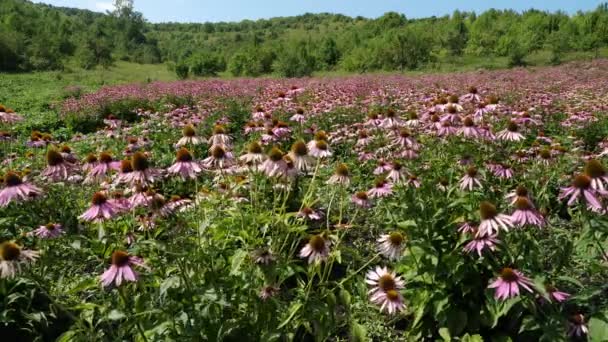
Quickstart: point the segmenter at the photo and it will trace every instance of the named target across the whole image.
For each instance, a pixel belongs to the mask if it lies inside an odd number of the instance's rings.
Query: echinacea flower
[[[388,197],[392,195],[392,186],[387,180],[383,178],[379,178],[378,180],[377,178],[374,184],[374,187],[367,192],[368,196],[372,198]]]
[[[369,208],[371,205],[367,192],[363,191],[358,191],[360,192],[357,192],[351,196],[351,201],[356,205],[363,208]]]
[[[263,287],[260,291],[258,295],[261,299],[265,301],[272,297],[273,297],[278,293],[280,289],[278,287],[270,285],[268,285]]]
[[[137,273],[130,267],[134,265],[145,268],[147,268],[142,259],[138,257],[129,255],[127,252],[118,250],[119,251],[114,251],[111,257],[111,266],[101,275],[100,279],[104,287],[107,287],[114,283],[116,287],[120,286],[125,281],[133,282],[137,281],[138,277]]]
[[[535,208],[531,200],[527,197],[522,196],[518,196],[515,200],[514,205],[516,209],[511,216],[512,223],[516,226],[521,226],[528,225],[540,227],[544,226],[545,222],[544,218],[538,212]]]
[[[407,177],[406,172],[401,163],[397,161],[393,161],[390,165],[391,168],[389,172],[386,177],[386,179],[390,180],[392,183],[397,184],[401,183],[406,180]]]
[[[44,239],[51,239],[56,238],[60,236],[64,233],[64,231],[61,224],[53,223],[49,223],[49,224],[41,226],[35,230],[30,233],[30,234],[38,237]]]
[[[169,174],[181,176],[184,180],[187,179],[196,179],[198,174],[198,173],[202,172],[202,169],[197,162],[193,161],[192,155],[186,148],[182,147],[176,153],[176,160],[174,164],[166,170]]]
[[[478,234],[485,235],[493,235],[501,229],[507,232],[513,224],[510,216],[503,214],[498,213],[497,208],[491,203],[486,201],[482,201],[480,205],[480,213],[481,221],[479,227]]]
[[[160,171],[156,169],[150,167],[149,163],[148,158],[144,153],[140,152],[136,152],[132,155],[131,162],[133,172],[128,173],[127,177],[127,181],[131,186],[140,185],[148,185],[154,183],[158,179],[160,175]]]
[[[15,243],[13,242],[7,241],[0,244],[0,278],[12,278],[21,271],[21,266],[24,264],[35,261],[39,257],[39,252],[24,249]]]
[[[47,167],[42,171],[41,175],[46,178],[54,182],[61,180],[66,180],[74,168],[73,164],[67,162],[61,154],[60,152],[54,149],[49,149],[46,155],[47,163]]]
[[[109,202],[105,194],[101,192],[96,192],[92,198],[91,207],[78,217],[84,221],[89,221],[98,222],[110,219],[114,217],[118,214],[120,210],[111,203],[113,202]]]
[[[329,184],[337,184],[347,186],[350,184],[350,173],[347,165],[343,163],[339,163],[336,167],[334,174],[331,176],[327,182]]]
[[[608,183],[608,174],[606,170],[600,161],[596,159],[591,159],[586,162],[584,170],[584,174],[588,176],[591,180],[591,188],[595,190],[604,191]]]
[[[42,190],[27,182],[23,182],[21,176],[14,172],[8,171],[4,177],[4,187],[0,189],[0,207],[6,207],[10,203],[14,201],[27,201],[41,194]]]
[[[467,170],[464,176],[460,179],[459,183],[460,185],[460,189],[464,191],[465,190],[471,191],[475,188],[483,188],[483,187],[479,179],[478,172],[477,168],[476,168],[472,166],[467,169]]]
[[[488,234],[486,235],[474,234],[474,239],[467,243],[463,249],[468,253],[476,252],[480,258],[485,250],[494,251],[499,241],[495,235]]]
[[[463,122],[463,126],[459,128],[458,134],[468,138],[479,138],[481,135],[479,128],[476,126],[474,121],[472,117],[466,116],[468,117],[465,117]]]
[[[261,145],[257,142],[253,142],[248,146],[247,153],[239,157],[239,160],[249,165],[258,165],[264,162],[266,157],[263,152]]]
[[[518,131],[518,125],[514,122],[509,122],[509,123],[506,129],[501,131],[497,133],[496,138],[500,140],[509,141],[520,141],[524,139],[524,136],[520,133]]]
[[[207,141],[203,138],[197,136],[196,133],[195,127],[189,124],[183,127],[182,132],[182,138],[180,138],[176,144],[177,147],[182,147],[187,145],[191,145],[195,146],[206,142]]]
[[[102,152],[99,157],[98,161],[95,165],[91,167],[87,175],[85,182],[90,183],[88,182],[98,181],[102,179],[108,175],[110,171],[115,170],[119,170],[121,162],[119,161],[114,161],[111,155],[107,152]]]
[[[580,338],[587,335],[589,331],[586,322],[584,315],[580,314],[575,314],[570,317],[568,323],[568,337],[575,337]]]
[[[320,213],[309,207],[305,206],[297,213],[296,217],[301,218],[305,218],[311,220],[319,220],[322,218],[321,217]]]
[[[275,261],[276,258],[270,249],[264,248],[259,248],[261,249],[256,249],[252,254],[252,258],[254,262],[254,263],[262,265],[268,265]]]
[[[327,241],[320,235],[315,235],[310,238],[308,243],[302,248],[299,254],[300,258],[308,258],[308,264],[318,263],[326,260],[330,252],[329,247],[329,241]]]
[[[366,283],[373,287],[369,292],[370,296],[370,300],[373,304],[380,305],[380,310],[388,312],[390,314],[398,313],[405,309],[405,305],[403,297],[399,291],[404,288],[404,281],[388,268],[377,266],[376,268],[367,272],[366,277]]]
[[[496,289],[495,298],[503,300],[519,296],[521,287],[529,292],[533,292],[531,280],[523,275],[520,271],[509,267],[504,267],[496,280],[487,287]]]
[[[210,150],[210,155],[202,161],[203,166],[209,169],[223,169],[233,165],[234,159],[232,153],[226,149],[223,145],[213,145]]]
[[[388,258],[393,260],[397,260],[401,257],[406,241],[405,236],[401,233],[396,231],[389,234],[385,234],[381,235],[377,242],[379,243],[378,248],[381,254]]]
[[[551,301],[554,301],[560,303],[566,301],[571,295],[565,292],[559,291],[556,287],[551,284],[545,284],[545,289],[549,298],[547,298]]]
[[[305,142],[301,141],[297,141],[292,145],[291,150],[288,155],[293,162],[296,169],[301,172],[306,172],[310,170],[312,166],[313,160],[309,154],[308,148]]]
[[[268,158],[263,162],[261,166],[261,170],[269,177],[281,177],[285,174],[287,170],[287,166],[285,160],[283,159],[284,153],[277,147],[273,147],[268,154]]]
[[[329,146],[326,140],[314,140],[310,142],[309,142],[308,146],[310,155],[316,158],[323,158],[328,157],[332,155],[332,153],[329,149]]]
[[[232,139],[227,133],[226,135],[226,130],[224,126],[220,125],[216,125],[213,130],[213,132],[212,136],[208,139],[209,143],[213,146],[215,145],[222,146],[228,148],[231,146]]]
[[[584,174],[580,174],[574,177],[571,187],[565,187],[561,188],[561,194],[557,197],[561,200],[569,197],[567,204],[570,206],[574,204],[579,198],[584,198],[588,208],[593,211],[599,212],[603,210],[602,206],[598,198],[596,197],[597,191],[591,187],[592,181],[591,177]]]

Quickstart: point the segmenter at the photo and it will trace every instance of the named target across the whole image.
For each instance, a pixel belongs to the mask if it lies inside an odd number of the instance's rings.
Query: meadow
[[[108,70],[0,75],[5,86],[0,95],[0,337],[14,341],[608,341],[608,170],[608,60],[598,59],[560,65],[502,70],[478,70],[477,66],[455,73],[376,74],[302,78],[214,79],[177,80],[165,67],[120,63]]]

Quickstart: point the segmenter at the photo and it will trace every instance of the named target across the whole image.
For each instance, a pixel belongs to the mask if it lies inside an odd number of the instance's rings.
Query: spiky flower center
[[[480,215],[482,220],[486,220],[491,219],[497,216],[498,213],[496,207],[491,203],[486,201],[482,201],[480,205]]]
[[[379,178],[381,179],[376,179],[375,182],[375,187],[378,188],[383,188],[385,186],[386,182],[387,181],[383,178]]]
[[[389,118],[394,118],[396,115],[396,113],[394,109],[390,108],[388,110],[387,108],[386,117]]]
[[[591,185],[591,178],[588,176],[584,174],[579,174],[574,178],[573,182],[573,186],[580,189],[588,189]]]
[[[409,119],[412,120],[417,120],[418,118],[418,114],[414,112],[410,112],[409,115]]]
[[[528,190],[522,185],[518,185],[516,189],[516,195],[522,197],[524,197],[528,195]]]
[[[111,258],[111,263],[114,265],[118,267],[122,267],[128,265],[129,261],[129,255],[127,252],[123,251],[114,251]]]
[[[500,276],[502,279],[503,280],[507,282],[516,282],[519,278],[519,277],[516,272],[512,268],[506,267],[501,270],[501,272]]]
[[[93,195],[92,200],[92,204],[95,205],[102,205],[107,202],[107,198],[104,194],[100,192],[97,192]]]
[[[64,153],[71,153],[71,148],[69,146],[65,145],[64,144],[61,148],[61,152]]]
[[[392,246],[399,246],[403,243],[405,239],[403,235],[399,232],[393,232],[389,234],[389,240]]]
[[[152,198],[150,205],[153,210],[159,210],[163,208],[166,203],[166,201],[164,197],[160,195],[154,195]]]
[[[448,100],[451,103],[458,103],[459,101],[459,100],[458,96],[454,95],[451,95]]]
[[[302,157],[307,155],[308,153],[308,149],[306,145],[303,141],[297,141],[292,145],[291,150],[296,156],[298,156]]]
[[[386,291],[386,295],[387,299],[394,302],[399,300],[399,292],[396,290],[393,289],[391,290]]]
[[[549,293],[556,292],[557,290],[558,289],[554,286],[550,284],[545,284],[545,290]]]
[[[16,173],[10,171],[5,174],[4,178],[4,182],[7,187],[16,186],[22,184],[22,180],[20,176]]]
[[[457,108],[455,106],[451,105],[450,105],[448,106],[447,107],[447,111],[449,114],[453,114],[457,113]]]
[[[48,231],[52,231],[56,229],[56,224],[50,223],[45,226],[45,227]]]
[[[269,159],[274,162],[278,162],[281,160],[282,160],[284,154],[278,147],[274,147],[269,151],[268,155]]]
[[[533,206],[531,202],[527,197],[523,197],[519,196],[516,200],[514,206],[519,210],[529,210],[533,208]]]
[[[475,167],[469,167],[466,172],[469,177],[475,178],[477,176],[478,172],[477,168]]]
[[[328,136],[326,132],[322,130],[317,132],[316,132],[315,136],[315,140],[327,140],[328,138]]]
[[[551,159],[551,153],[548,149],[544,149],[540,151],[540,157],[543,159]]]
[[[399,134],[401,138],[407,138],[411,136],[409,135],[411,135],[409,130],[404,128],[400,130]]]
[[[63,156],[57,151],[53,149],[50,149],[47,153],[46,157],[48,166],[56,166],[61,164],[65,161],[64,160]]]
[[[499,100],[499,98],[493,95],[492,95],[488,97],[487,102],[490,104],[494,105],[498,104]]]
[[[357,198],[360,200],[368,200],[368,196],[366,192],[364,191],[360,191],[356,193],[355,196]]]
[[[368,138],[369,135],[368,135],[367,131],[363,130],[359,131],[358,135],[359,139],[364,139]]]
[[[248,148],[248,152],[254,154],[260,154],[263,152],[262,148],[258,142],[252,142],[249,146]]]
[[[91,153],[89,154],[88,154],[85,161],[90,164],[92,163],[96,163],[98,160],[96,156],[92,153]]]
[[[182,132],[182,133],[184,137],[194,137],[196,134],[196,132],[193,126],[191,125],[187,125],[183,127]]]
[[[304,114],[304,109],[302,108],[298,108],[296,111],[296,113],[301,115]]]
[[[396,289],[396,281],[394,277],[390,274],[384,274],[379,278],[378,283],[378,287],[385,292],[391,291]]]
[[[325,240],[320,235],[316,235],[310,238],[309,244],[313,251],[320,253],[320,252],[324,251],[325,247]]]
[[[478,93],[478,89],[474,86],[470,86],[472,87],[469,87],[469,93],[472,94],[476,94]]]
[[[437,115],[435,114],[431,116],[431,122],[435,122],[435,123],[440,121],[440,117]]]
[[[134,171],[144,171],[149,168],[149,163],[147,157],[141,152],[137,152],[133,154],[131,164],[132,162],[132,167]]]
[[[320,150],[327,150],[328,148],[328,147],[327,143],[323,140],[316,140],[315,143],[316,148]]]
[[[347,165],[343,163],[340,163],[336,168],[335,172],[336,172],[337,175],[347,177],[349,176],[349,170]]]
[[[107,164],[112,162],[113,160],[112,155],[107,152],[102,152],[101,154],[100,152],[99,160],[103,163]]]
[[[314,210],[309,207],[305,207],[302,209],[302,213],[305,215],[309,215],[313,214]]]
[[[473,127],[474,125],[474,120],[470,117],[468,116],[464,118],[464,126],[467,127]]]
[[[5,261],[13,261],[18,259],[21,253],[21,251],[20,247],[16,244],[12,242],[5,242],[1,244],[0,245],[0,257]]]
[[[402,169],[402,165],[397,161],[394,161],[392,164],[392,169],[398,172],[399,171]]]
[[[571,317],[571,321],[574,323],[578,325],[580,325],[584,324],[585,320],[583,315],[581,314],[576,314],[572,316]]]
[[[225,132],[226,132],[224,127],[220,125],[216,125],[213,130],[213,134],[215,135],[220,134],[225,134]]]
[[[176,160],[180,162],[188,162],[192,161],[193,158],[190,152],[185,148],[180,148],[176,153]]]
[[[584,169],[585,174],[592,178],[597,178],[604,177],[606,174],[606,170],[600,161],[596,159],[592,159],[588,161],[587,162]]]
[[[125,159],[121,161],[120,170],[123,173],[129,173],[133,171],[131,160],[127,159]]]
[[[514,122],[509,122],[508,126],[507,127],[508,131],[513,132],[517,132],[518,130],[518,125]]]

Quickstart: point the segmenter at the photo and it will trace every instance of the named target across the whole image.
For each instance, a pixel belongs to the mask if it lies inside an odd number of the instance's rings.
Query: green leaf
[[[589,324],[589,342],[608,342],[608,323],[600,319],[594,317],[590,319]]]
[[[405,220],[407,221],[402,221],[397,223],[397,225],[399,228],[403,228],[406,229],[412,227],[417,227],[417,224],[415,220]]]
[[[465,334],[461,339],[462,342],[484,342],[483,338],[479,335],[473,335]]]
[[[351,331],[350,333],[351,337],[350,341],[357,342],[362,342],[369,341],[369,338],[368,338],[366,329],[361,325],[354,321],[351,324]]]
[[[302,303],[298,302],[296,302],[291,305],[289,309],[289,314],[287,318],[278,326],[278,329],[281,329],[287,325],[293,318],[303,305]]]
[[[110,320],[120,320],[126,317],[126,315],[122,312],[118,310],[114,309],[110,311],[107,317]]]
[[[56,339],[56,342],[70,342],[75,340],[76,332],[69,330],[71,331],[67,331],[60,336]]]
[[[231,264],[231,268],[230,275],[238,275],[242,264],[247,256],[247,252],[241,249],[236,251],[234,255],[232,257]]]
[[[440,328],[438,332],[441,337],[442,337],[444,341],[451,341],[451,336],[448,328],[444,327],[442,328]]]

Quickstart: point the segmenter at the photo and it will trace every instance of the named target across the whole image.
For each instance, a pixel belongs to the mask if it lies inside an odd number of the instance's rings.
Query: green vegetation
[[[577,13],[571,16],[561,12],[553,13],[531,10],[520,13],[509,10],[490,10],[480,14],[455,11],[452,15],[419,19],[407,19],[405,15],[391,12],[375,19],[329,14],[309,14],[293,17],[231,23],[209,23],[193,24],[171,23],[152,24],[145,21],[141,13],[134,12],[132,0],[115,0],[116,10],[109,14],[32,3],[24,0],[4,0],[0,5],[0,71],[60,70],[66,66],[76,64],[87,70],[97,65],[108,68],[118,60],[140,63],[167,63],[178,77],[229,75],[238,76],[256,76],[273,73],[288,77],[306,76],[316,72],[362,72],[431,69],[442,70],[469,64],[469,60],[484,59],[492,67],[496,65],[515,66],[527,64],[532,57],[549,52],[542,64],[559,64],[575,51],[599,56],[601,48],[608,46],[608,4],[603,4],[593,11]]]

